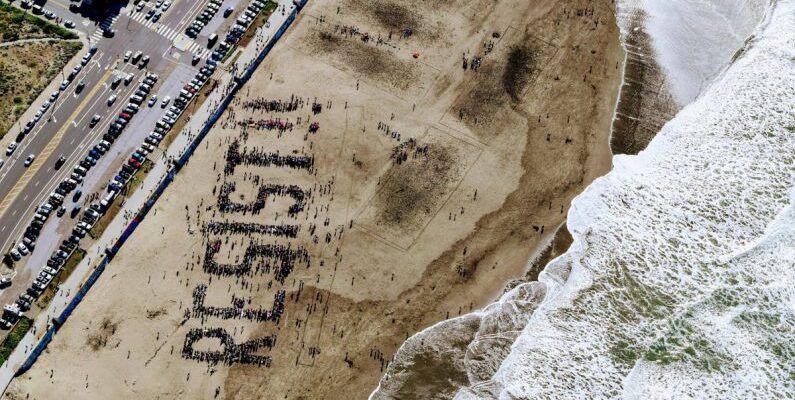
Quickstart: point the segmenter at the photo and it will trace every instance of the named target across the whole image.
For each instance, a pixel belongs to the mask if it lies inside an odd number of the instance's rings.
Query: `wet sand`
[[[550,258],[544,250],[563,221],[570,200],[611,167],[609,137],[624,58],[610,1],[584,1],[532,4],[523,1],[443,0],[435,1],[312,1],[251,82],[114,261],[35,366],[10,387],[7,398],[232,398],[364,398],[374,389],[398,347],[410,334],[489,303],[514,279],[532,272],[528,260]],[[254,224],[296,228],[290,234],[236,233],[218,227],[233,224],[251,230]],[[275,248],[295,259],[260,255]]]

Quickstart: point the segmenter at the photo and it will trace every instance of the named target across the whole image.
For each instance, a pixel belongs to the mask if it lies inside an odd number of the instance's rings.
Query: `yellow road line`
[[[60,143],[63,136],[72,123],[92,99],[98,90],[102,89],[102,84],[113,72],[115,68],[109,68],[92,90],[84,99],[67,119],[63,121],[63,125],[41,152],[19,180],[9,192],[0,204],[0,218],[4,214],[7,209],[12,203],[55,150]]]

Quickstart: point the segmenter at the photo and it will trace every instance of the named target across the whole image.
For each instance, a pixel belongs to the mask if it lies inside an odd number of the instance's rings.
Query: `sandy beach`
[[[563,221],[572,198],[611,167],[610,133],[624,61],[611,1],[544,2],[471,0],[408,1],[312,0],[291,28],[120,253],[30,372],[13,381],[6,399],[146,399],[365,398],[375,387],[395,351],[408,336],[428,326],[488,304],[503,291],[507,282],[525,275],[533,258],[542,254]]]

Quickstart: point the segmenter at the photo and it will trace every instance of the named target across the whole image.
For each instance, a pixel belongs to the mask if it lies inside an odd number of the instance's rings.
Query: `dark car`
[[[78,215],[81,210],[81,206],[76,204],[70,213],[70,217],[73,218],[74,218]]]
[[[93,127],[92,128],[97,125],[97,123],[101,120],[101,116],[97,114],[93,116],[92,119],[89,124],[89,127]]]
[[[65,163],[66,159],[62,154],[56,161],[54,166],[55,170],[56,170],[60,169],[63,165]]]
[[[62,217],[65,213],[66,209],[64,207],[60,207],[57,211],[56,214],[58,217]]]
[[[135,173],[137,171],[133,167],[126,164],[125,164],[123,165],[122,166],[122,171],[127,173],[131,175]]]

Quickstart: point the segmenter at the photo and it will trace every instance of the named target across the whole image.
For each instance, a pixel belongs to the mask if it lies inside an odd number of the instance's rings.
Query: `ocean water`
[[[642,9],[646,16],[645,27],[651,38],[656,58],[671,79],[673,96],[679,105],[683,106],[693,101],[705,86],[730,63],[735,52],[743,46],[745,41],[761,21],[770,4],[768,0],[620,0],[619,5],[619,15],[626,15],[632,9]]]
[[[551,262],[536,282],[519,285],[485,309],[435,325],[409,338],[399,351],[371,398],[632,399],[795,399],[795,153],[795,0],[766,1],[748,15],[754,25],[726,64],[710,75],[686,75],[683,81],[699,76],[704,80],[690,101],[638,156],[615,156],[613,170],[589,186],[572,204],[567,224],[575,240],[569,251]],[[684,59],[699,47],[690,45],[672,59]],[[705,2],[691,1],[699,11]],[[694,60],[709,56],[693,53]]]

